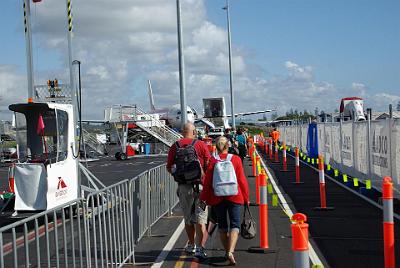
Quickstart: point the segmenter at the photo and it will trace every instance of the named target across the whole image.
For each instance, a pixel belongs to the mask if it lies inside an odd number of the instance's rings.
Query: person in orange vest
[[[280,136],[280,133],[275,127],[271,134],[271,136],[273,140],[274,144],[278,144]]]
[[[247,144],[247,148],[249,149],[252,148],[253,144],[253,142],[254,142],[252,137],[249,135],[248,136],[246,140]],[[247,154],[247,156],[251,156],[249,155]],[[247,152],[249,152],[248,150]]]

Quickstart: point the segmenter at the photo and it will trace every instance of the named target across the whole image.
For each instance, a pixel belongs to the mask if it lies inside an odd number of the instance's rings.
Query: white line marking
[[[153,268],[160,268],[164,262],[164,261],[173,247],[184,229],[184,220],[182,220],[177,228],[165,246],[162,251],[159,255],[155,261],[155,263],[150,267]]]
[[[261,155],[260,156],[260,160],[263,166],[266,171],[271,182],[280,200],[282,205],[291,219],[293,213],[283,195],[277,185],[274,178],[267,168],[265,164]],[[320,259],[310,243],[311,242],[308,243],[309,247],[309,256],[314,266],[315,265],[319,264],[323,265]],[[258,155],[258,150],[257,153]]]

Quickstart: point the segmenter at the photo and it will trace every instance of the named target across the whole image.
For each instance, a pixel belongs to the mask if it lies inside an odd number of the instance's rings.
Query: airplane
[[[214,129],[218,125],[222,126],[225,128],[231,128],[227,120],[232,116],[227,114],[226,115],[224,98],[223,97],[219,98],[207,98],[203,99],[204,115],[200,115],[193,107],[187,106],[187,121],[196,124],[201,124],[205,125],[209,129]],[[175,104],[168,108],[163,108],[159,109],[155,108],[153,92],[150,79],[148,81],[148,91],[150,103],[150,114],[159,114],[161,119],[165,120],[167,124],[172,128],[177,129],[181,129],[181,108],[180,104]],[[274,110],[268,109],[258,111],[235,113],[234,117],[251,115],[270,112]],[[214,110],[216,108],[217,112],[216,114]]]
[[[179,104],[172,105],[171,107],[165,108],[155,108],[153,92],[150,79],[148,82],[148,91],[150,103],[150,110],[149,114],[160,114],[160,119],[165,120],[167,124],[172,128],[177,129],[181,129],[181,105]],[[194,124],[197,118],[198,120],[198,115],[197,111],[193,108],[187,105],[187,121]],[[214,127],[211,122],[204,122],[205,124],[209,124],[209,127]]]

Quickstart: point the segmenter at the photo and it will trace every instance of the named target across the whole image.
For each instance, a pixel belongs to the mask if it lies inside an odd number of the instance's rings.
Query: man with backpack
[[[199,196],[202,189],[202,184],[203,176],[211,157],[206,144],[202,141],[196,139],[196,131],[195,126],[191,123],[186,123],[183,127],[182,131],[183,137],[171,146],[168,154],[167,165],[167,169],[174,177],[178,184],[178,195],[180,204],[184,215],[185,225],[185,229],[188,236],[188,243],[185,249],[186,253],[190,254],[194,253],[197,258],[206,258],[207,256],[204,250],[204,246],[206,241],[206,226],[208,213],[206,207],[202,207],[200,203]]]

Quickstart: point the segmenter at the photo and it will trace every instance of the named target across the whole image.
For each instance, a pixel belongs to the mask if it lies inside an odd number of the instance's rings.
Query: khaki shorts
[[[192,225],[196,223],[199,224],[206,224],[208,215],[208,209],[203,210],[199,205],[199,200],[198,195],[200,194],[194,192],[193,185],[185,184],[178,185],[178,189],[177,193],[179,198],[180,205],[182,209],[184,216],[184,220],[186,225]],[[194,213],[192,213],[192,207],[195,199],[195,195],[197,197],[195,205]]]

